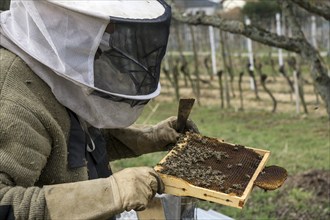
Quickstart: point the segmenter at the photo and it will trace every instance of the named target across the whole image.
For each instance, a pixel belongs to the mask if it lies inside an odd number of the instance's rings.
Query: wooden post
[[[277,13],[276,16],[276,30],[278,35],[282,35],[281,26],[281,17],[279,13]],[[278,50],[278,57],[279,65],[280,67],[284,65],[283,58],[282,50],[280,47]]]
[[[254,62],[253,57],[252,42],[250,38],[246,38],[247,40],[247,46],[249,58],[249,64],[250,62],[249,69],[250,71],[254,71]],[[254,81],[252,77],[250,77],[250,84],[251,90],[255,90],[255,86]],[[245,21],[246,25],[250,25],[251,23],[250,19],[248,18],[247,17]]]
[[[217,74],[216,59],[215,40],[214,42],[214,31],[213,26],[209,26],[209,31],[210,41],[211,51],[212,67],[213,75],[216,75]]]
[[[319,48],[318,47],[317,45],[316,34],[316,20],[315,16],[312,16],[311,19],[311,32],[312,44],[315,49]]]

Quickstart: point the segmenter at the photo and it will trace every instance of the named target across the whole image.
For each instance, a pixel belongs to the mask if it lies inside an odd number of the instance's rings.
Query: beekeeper
[[[146,0],[134,1],[112,0],[95,1],[91,0],[78,1],[68,0],[12,0],[10,10],[1,13],[0,57],[1,61],[0,84],[0,219],[108,219],[125,210],[143,210],[156,193],[162,193],[164,189],[163,183],[155,171],[148,167],[128,168],[112,174],[108,165],[110,161],[121,158],[133,157],[152,152],[166,150],[168,145],[175,143],[179,134],[175,130],[176,119],[172,117],[152,126],[132,126],[142,111],[145,104],[160,93],[159,77],[161,61],[165,53],[169,34],[170,16],[170,7],[161,0]],[[193,128],[193,122],[187,125]]]

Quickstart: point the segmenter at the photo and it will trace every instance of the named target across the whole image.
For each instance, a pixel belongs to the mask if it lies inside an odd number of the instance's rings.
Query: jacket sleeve
[[[138,156],[149,153],[168,150],[167,145],[175,143],[179,135],[172,127],[170,120],[165,120],[155,125],[133,125],[127,128],[117,129],[112,129],[104,130],[103,133],[107,143],[108,143],[107,148],[109,154],[110,160],[113,160]]]
[[[1,120],[0,127],[0,208],[3,212],[2,214],[8,218],[14,215],[15,219],[47,219],[46,203],[43,189],[39,187],[34,186],[40,175],[42,169],[45,165],[51,150],[51,141],[42,123],[36,118],[32,112],[17,104],[9,100],[0,99],[0,116]]]
[[[107,143],[107,150],[109,155],[110,161],[126,158],[136,157],[144,154],[164,150],[158,146],[153,144],[152,135],[151,135],[153,129],[151,125],[147,125],[141,126],[134,125],[127,128],[117,129],[108,129],[103,131],[103,135]]]

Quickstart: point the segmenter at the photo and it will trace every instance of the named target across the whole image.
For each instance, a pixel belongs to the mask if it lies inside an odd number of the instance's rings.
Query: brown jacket
[[[80,181],[89,179],[86,167],[72,169],[68,167],[68,153],[67,146],[70,128],[70,118],[65,107],[58,102],[47,85],[38,76],[34,74],[24,61],[14,54],[4,49],[0,49],[0,170],[0,207],[5,205],[13,207],[15,219],[47,219],[47,207],[42,186],[56,184]],[[166,142],[155,140],[153,135],[149,135],[153,132],[153,126],[146,126],[137,128],[133,127],[122,129],[111,129],[103,131],[107,143],[107,150],[111,160],[127,157],[132,157],[151,152],[162,150]]]

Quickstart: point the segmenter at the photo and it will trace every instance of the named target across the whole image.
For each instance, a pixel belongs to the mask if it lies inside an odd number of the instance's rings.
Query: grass
[[[223,110],[216,106],[206,106],[200,107],[195,105],[191,113],[191,118],[197,125],[202,134],[211,137],[218,137],[232,143],[236,143],[251,147],[269,150],[271,151],[271,157],[266,165],[277,165],[286,168],[290,176],[307,170],[316,169],[330,170],[330,126],[328,116],[299,116],[287,113],[279,113],[273,114],[261,111],[239,112],[234,112],[230,110]],[[275,198],[278,198],[280,191],[278,190],[266,193],[262,190],[254,189],[243,210],[223,206],[207,202],[198,202],[198,206],[207,209],[211,208],[220,211],[225,214],[236,219],[275,219],[277,208]],[[140,166],[154,166],[167,152],[159,152],[145,155],[137,158],[120,160],[112,163],[112,167],[116,171],[125,167]],[[308,210],[309,206],[310,192],[303,192],[298,189],[290,189],[286,199],[292,206],[298,210]],[[178,104],[158,102],[159,106],[156,113],[151,116],[148,123],[153,124],[165,119],[170,116],[177,114]],[[146,107],[143,113],[137,123],[143,122],[150,116],[151,108]],[[155,106],[158,101],[153,101],[148,105]],[[329,209],[325,211],[320,210],[329,214]]]

